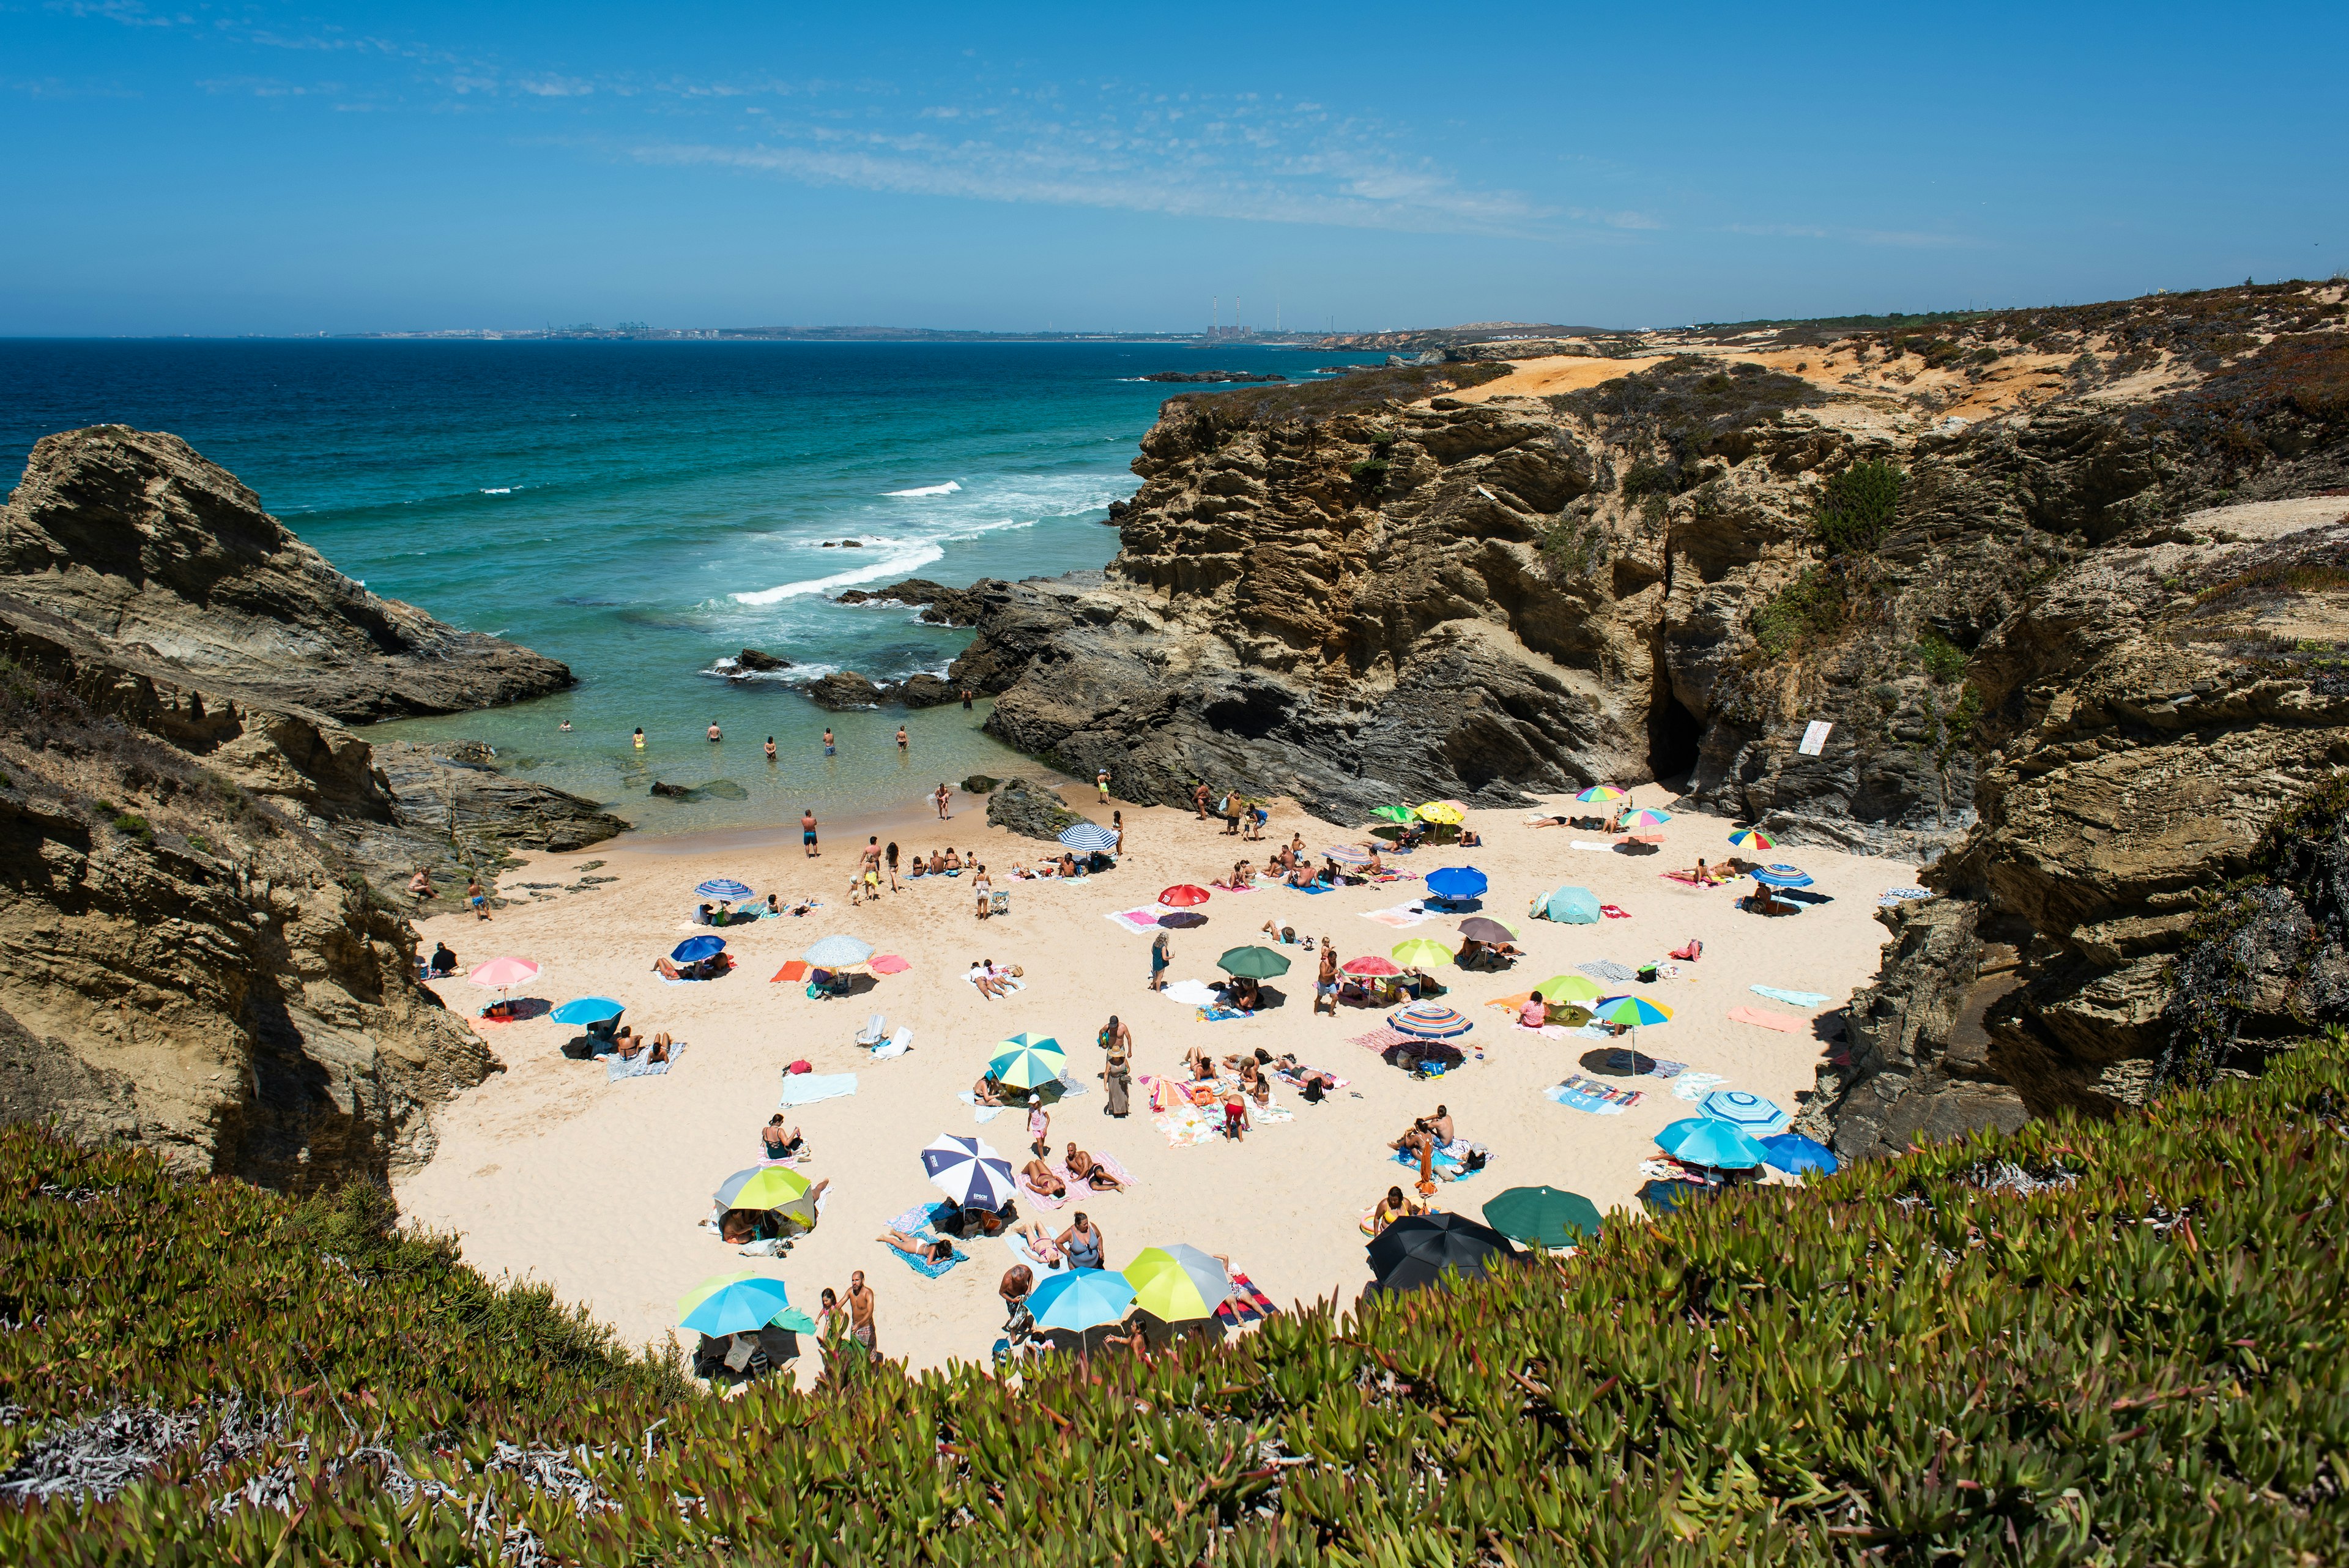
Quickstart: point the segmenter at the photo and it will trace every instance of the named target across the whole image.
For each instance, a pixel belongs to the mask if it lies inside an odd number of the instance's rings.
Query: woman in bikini
[[[1053,1199],[1065,1199],[1067,1195],[1066,1185],[1050,1165],[1040,1156],[1030,1160],[1020,1170],[1021,1177],[1032,1190]]]
[[[1044,1229],[1039,1221],[1031,1221],[1025,1226],[1014,1228],[1012,1234],[1021,1241],[1029,1254],[1049,1267],[1063,1262],[1065,1255],[1059,1244]]]
[[[1087,1152],[1082,1150],[1073,1142],[1068,1143],[1063,1164],[1073,1178],[1085,1181],[1092,1189],[1098,1191],[1123,1190],[1124,1183]]]
[[[934,1263],[944,1262],[954,1254],[952,1242],[943,1240],[926,1242],[892,1229],[882,1233],[877,1239],[920,1262]]]
[[[947,850],[941,869],[947,872],[958,872],[962,867],[962,859],[950,846]]]
[[[1381,1231],[1395,1220],[1425,1213],[1424,1206],[1408,1201],[1399,1186],[1392,1187],[1373,1210],[1371,1222],[1373,1232]]]

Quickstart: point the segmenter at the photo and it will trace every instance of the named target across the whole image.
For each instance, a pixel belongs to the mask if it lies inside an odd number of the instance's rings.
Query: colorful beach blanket
[[[1364,1034],[1351,1038],[1351,1043],[1381,1054],[1399,1045],[1416,1045],[1419,1041],[1382,1025]]]
[[[1627,919],[1631,918],[1628,911],[1614,904],[1601,904],[1600,909],[1601,915],[1609,919]]]
[[[1831,1000],[1827,994],[1795,991],[1758,984],[1754,984],[1748,988],[1757,994],[1792,1005],[1806,1007],[1817,1006]]]
[[[615,1082],[628,1078],[665,1075],[685,1046],[682,1042],[670,1045],[667,1059],[658,1062],[651,1061],[649,1050],[641,1052],[632,1059],[624,1059],[616,1052],[605,1057],[607,1064],[607,1081]]]
[[[1676,1098],[1693,1103],[1699,1102],[1725,1080],[1723,1075],[1699,1072],[1684,1072],[1672,1082],[1672,1092]]]
[[[810,967],[804,961],[795,960],[785,962],[770,981],[794,983],[802,981],[806,979]]]
[[[1640,1091],[1615,1088],[1579,1075],[1573,1075],[1544,1091],[1546,1096],[1570,1108],[1594,1115],[1616,1115],[1639,1103],[1643,1096]]]
[[[1284,882],[1281,886],[1287,887],[1291,890],[1309,895],[1317,895],[1335,891],[1334,887],[1318,882],[1309,886],[1300,886]]]
[[[1255,1016],[1251,1010],[1227,1008],[1218,1005],[1210,1005],[1196,1009],[1194,1015],[1196,1021],[1211,1023],[1238,1020]]]
[[[1440,1181],[1453,1181],[1470,1179],[1490,1167],[1491,1151],[1483,1145],[1469,1143],[1465,1140],[1455,1140],[1436,1149],[1431,1162],[1432,1175]],[[1402,1150],[1395,1150],[1392,1156],[1393,1162],[1416,1170],[1419,1165],[1417,1158]],[[1483,1163],[1471,1169],[1466,1162],[1471,1152],[1485,1156]]]
[[[945,1240],[934,1228],[932,1217],[937,1206],[925,1201],[890,1221],[888,1228],[920,1241],[934,1241]],[[939,1278],[958,1262],[968,1261],[968,1254],[957,1249],[943,1261],[929,1263],[882,1242],[885,1250],[918,1273],[929,1278]]]
[[[1103,917],[1131,934],[1154,934],[1161,929],[1157,923],[1160,916],[1167,911],[1161,907],[1154,905],[1119,911],[1106,912]]]
[[[1688,1065],[1684,1063],[1657,1059],[1645,1075],[1662,1079],[1673,1079],[1688,1070]]]
[[[1069,1189],[1071,1200],[1080,1196],[1105,1196],[1116,1192],[1116,1189],[1094,1189],[1087,1182],[1076,1178],[1064,1162],[1054,1161],[1050,1168]],[[1098,1164],[1128,1186],[1133,1184],[1131,1173],[1112,1155],[1096,1154],[1094,1158]]]
[[[1217,1307],[1215,1315],[1228,1327],[1267,1319],[1278,1311],[1275,1303],[1257,1288],[1244,1272],[1234,1270],[1229,1274],[1232,1290],[1230,1297]]]
[[[1732,1020],[1783,1033],[1798,1033],[1804,1026],[1803,1021],[1790,1016],[1764,1010],[1742,1006],[1728,1009],[1728,1017]]]

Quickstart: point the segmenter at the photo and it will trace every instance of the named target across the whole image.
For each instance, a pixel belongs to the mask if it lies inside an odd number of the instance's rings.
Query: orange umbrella
[[[1209,900],[1210,896],[1206,889],[1192,885],[1176,885],[1162,891],[1158,898],[1158,902],[1167,907],[1178,909],[1195,907]]]

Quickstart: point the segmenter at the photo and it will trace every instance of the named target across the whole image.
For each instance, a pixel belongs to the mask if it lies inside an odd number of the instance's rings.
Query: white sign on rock
[[[1807,724],[1798,749],[1800,754],[1811,756],[1821,755],[1834,726],[1831,722],[1814,721]]]

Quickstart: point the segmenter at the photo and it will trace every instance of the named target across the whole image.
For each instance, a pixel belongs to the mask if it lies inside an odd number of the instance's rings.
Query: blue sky
[[[663,326],[859,323],[1032,328],[1192,329],[1238,297],[1246,321],[1371,328],[1494,319],[1624,325],[2075,300],[2349,268],[2349,145],[2336,71],[2349,40],[2349,6],[2114,7],[1287,6],[346,5],[0,1],[0,334],[288,333],[638,319]]]

